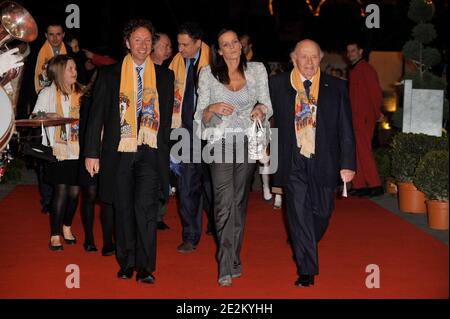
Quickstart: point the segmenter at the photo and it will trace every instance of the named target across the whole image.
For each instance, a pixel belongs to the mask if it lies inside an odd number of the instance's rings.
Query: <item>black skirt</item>
[[[72,185],[79,185],[79,160],[62,160],[64,161],[53,162],[45,162],[44,167],[44,183],[51,184],[55,185],[59,184]]]

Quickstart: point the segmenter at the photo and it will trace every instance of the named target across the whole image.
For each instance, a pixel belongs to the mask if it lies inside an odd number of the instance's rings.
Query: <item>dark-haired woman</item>
[[[242,272],[240,253],[246,215],[248,196],[255,167],[255,163],[249,163],[246,132],[257,118],[268,128],[268,119],[272,114],[266,69],[262,63],[251,62],[247,63],[237,34],[231,30],[222,30],[218,35],[211,65],[202,69],[199,79],[198,99],[197,110],[194,117],[197,122],[201,131],[202,138],[208,140],[214,150],[220,149],[223,156],[222,160],[217,160],[216,153],[211,164],[211,172],[214,194],[214,214],[218,240],[219,286],[230,286],[233,278],[240,277]]]

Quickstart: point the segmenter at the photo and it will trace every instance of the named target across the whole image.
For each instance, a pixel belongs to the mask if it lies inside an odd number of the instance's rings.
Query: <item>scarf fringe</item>
[[[118,151],[121,152],[136,152],[137,150],[137,140],[134,138],[121,138],[118,148]]]
[[[157,137],[154,131],[151,130],[146,128],[141,128],[139,132],[137,144],[140,145],[144,144],[156,149],[157,149]]]

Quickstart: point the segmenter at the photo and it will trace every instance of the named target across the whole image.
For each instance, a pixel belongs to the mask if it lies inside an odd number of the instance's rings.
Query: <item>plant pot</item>
[[[399,201],[399,207],[400,211],[404,212],[413,213],[418,213],[423,214],[427,212],[426,207],[425,200],[425,194],[417,190],[413,183],[398,183],[398,187],[399,191],[398,195]]]
[[[396,195],[398,191],[398,188],[393,178],[392,177],[388,177],[386,180],[386,182],[385,189],[386,193]]]
[[[443,201],[431,200],[427,200],[426,202],[428,217],[428,226],[433,229],[440,230],[449,230],[449,209],[448,202]]]

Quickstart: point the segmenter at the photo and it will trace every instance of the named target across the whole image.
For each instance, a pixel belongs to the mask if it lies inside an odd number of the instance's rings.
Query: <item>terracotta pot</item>
[[[426,202],[428,217],[428,226],[433,229],[440,230],[449,230],[449,207],[448,202],[443,201],[431,200],[427,200]]]
[[[396,195],[398,191],[398,188],[393,178],[389,177],[386,179],[386,183],[385,187],[386,193],[391,194],[392,194]]]
[[[417,190],[413,183],[398,183],[398,187],[399,191],[398,195],[399,201],[399,207],[400,211],[404,212],[413,213],[419,213],[423,214],[426,213],[425,194]]]

